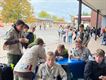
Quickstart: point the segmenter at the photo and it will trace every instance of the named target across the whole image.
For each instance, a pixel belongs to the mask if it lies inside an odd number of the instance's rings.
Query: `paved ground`
[[[39,37],[43,38],[46,44],[45,43],[46,47],[45,45],[46,51],[55,51],[56,48],[59,43],[61,43],[65,44],[65,45],[69,50],[69,45],[68,44],[63,42],[60,40],[59,41],[57,30],[53,28],[52,29],[42,30],[37,29],[36,32],[37,37]],[[8,31],[8,28],[2,28],[4,29],[0,29],[0,52],[1,50],[0,55],[0,64],[2,62],[3,63],[7,63],[6,52],[7,51],[3,51],[2,47],[3,43],[3,36],[5,33],[7,29]],[[99,38],[96,42],[92,37],[89,43],[88,47],[93,54],[97,48],[101,48],[101,49],[105,50],[106,53],[106,46],[100,45],[100,40]],[[73,42],[72,47],[75,46]]]

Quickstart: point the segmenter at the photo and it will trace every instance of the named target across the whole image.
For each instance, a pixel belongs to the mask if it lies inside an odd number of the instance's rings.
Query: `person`
[[[68,30],[69,26],[67,26],[66,28],[65,26],[63,33],[64,31],[63,37],[63,41],[66,42],[67,42],[68,36]]]
[[[28,41],[29,43],[29,39],[27,38],[29,27],[27,24],[25,24],[23,30],[24,37],[28,39]],[[28,45],[28,43],[24,43],[22,43],[22,46],[26,49]]]
[[[36,43],[35,44],[36,40],[36,35],[34,34],[36,27],[31,27],[29,32],[27,36],[28,40],[29,38],[28,48],[29,48],[35,45]]]
[[[55,52],[56,59],[63,58],[68,58],[68,51],[63,44],[59,44],[57,47],[56,51]]]
[[[90,32],[90,27],[91,26],[87,25],[86,30],[89,34]]]
[[[60,24],[58,31],[59,39],[62,39],[63,34],[65,33],[64,30],[63,26],[61,25]]]
[[[36,39],[36,35],[34,34],[35,28],[36,27],[30,27],[29,31],[26,36],[27,39],[29,40],[26,46],[27,49],[29,46],[33,46],[33,42],[34,43]]]
[[[36,35],[34,34],[36,27],[31,27],[29,30],[27,37],[29,40],[29,44],[33,43],[34,41],[35,39],[36,41]]]
[[[73,32],[71,27],[68,32],[68,43],[71,44],[72,44],[72,40]]]
[[[85,80],[101,80],[98,78],[102,78],[102,76],[106,76],[106,63],[104,61],[105,54],[104,50],[100,49],[97,49],[95,55],[94,53],[95,60],[94,61],[90,61],[86,63],[84,71],[84,76]]]
[[[82,45],[86,47],[87,47],[88,43],[89,43],[90,39],[89,33],[86,31],[84,31],[84,25],[82,24],[80,24],[79,28],[79,32],[77,34],[77,38],[80,38],[82,41]]]
[[[41,79],[41,80],[61,80],[62,79],[62,80],[67,80],[67,75],[63,68],[59,65],[55,63],[55,56],[54,53],[50,51],[46,54],[46,62],[40,65],[38,69],[38,71],[36,76],[37,76],[37,80],[40,80]],[[60,78],[62,78],[60,79]]]
[[[82,45],[82,40],[81,39],[77,39],[75,42],[75,48],[72,48],[71,51],[70,57],[73,58],[81,59],[82,60],[86,62],[89,61],[89,57],[92,57],[92,55],[89,49],[83,46]]]
[[[39,29],[41,30],[42,26],[43,25],[39,25]]]
[[[27,43],[28,40],[24,37],[23,32],[22,34],[23,26],[26,24],[21,20],[17,20],[17,22],[13,25],[9,31],[7,31],[4,39],[5,41],[3,47],[3,49],[8,51],[7,56],[8,62],[9,64],[13,64],[16,65],[16,64],[19,60],[21,57],[23,52],[22,51],[22,44],[20,43]]]
[[[26,23],[23,28],[23,32],[26,38],[29,28],[29,27]]]
[[[40,59],[44,59],[45,60],[46,55],[45,54],[45,50],[43,46],[44,42],[41,38],[37,38],[36,45],[35,45],[29,49],[24,53],[22,57],[16,65],[14,69],[14,80],[33,80],[34,71],[36,66],[37,66],[37,64]]]
[[[102,43],[100,43],[106,45],[106,27],[102,29]]]

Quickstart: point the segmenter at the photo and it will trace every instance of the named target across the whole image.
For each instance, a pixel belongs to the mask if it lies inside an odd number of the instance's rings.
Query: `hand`
[[[57,58],[56,56],[57,60],[62,60],[64,58],[61,56],[57,56]]]
[[[24,38],[20,38],[19,41],[19,42],[24,43],[28,43],[28,39]]]
[[[80,60],[80,56],[76,56],[75,58],[79,60]]]
[[[102,76],[102,74],[99,78],[99,79],[104,80],[106,80],[106,76]]]
[[[69,55],[69,58],[74,58],[74,56],[73,55]]]

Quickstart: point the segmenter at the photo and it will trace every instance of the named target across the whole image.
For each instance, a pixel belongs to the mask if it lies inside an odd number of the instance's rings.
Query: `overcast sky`
[[[70,21],[70,16],[73,16],[78,14],[78,1],[76,0],[31,0],[32,7],[34,8],[35,15],[37,16],[39,12],[43,10],[46,11],[51,14],[54,15],[61,17],[64,17],[66,21]],[[83,6],[82,11],[82,12],[86,12],[90,13],[91,11],[92,10],[87,7],[83,5],[82,8]]]

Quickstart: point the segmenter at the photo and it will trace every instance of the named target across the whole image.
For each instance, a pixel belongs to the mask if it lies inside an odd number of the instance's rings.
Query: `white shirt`
[[[36,66],[39,59],[40,58],[44,59],[46,55],[45,52],[45,48],[44,50],[43,46],[36,45],[30,48],[30,49],[25,52],[24,53],[22,57],[16,65],[14,69],[14,71],[21,72],[34,72]]]

